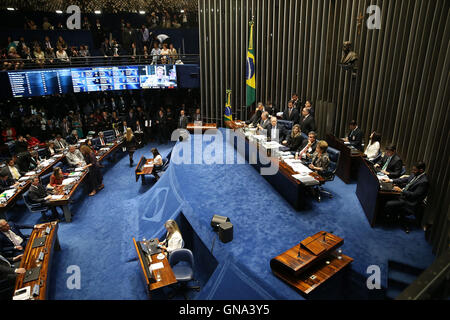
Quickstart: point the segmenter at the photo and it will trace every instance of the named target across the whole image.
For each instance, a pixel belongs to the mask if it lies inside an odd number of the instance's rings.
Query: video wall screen
[[[72,81],[70,69],[47,69],[45,70],[17,71],[8,73],[13,97],[25,97],[69,93],[73,92]]]
[[[14,71],[8,72],[13,97],[27,97],[57,94],[105,91],[118,90],[139,89],[166,88],[170,89],[177,88],[177,74],[175,65],[145,65],[141,66],[121,66],[71,68],[44,70]]]

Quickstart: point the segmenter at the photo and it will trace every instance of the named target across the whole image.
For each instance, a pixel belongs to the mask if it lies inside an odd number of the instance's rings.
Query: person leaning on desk
[[[403,167],[403,164],[401,159],[396,152],[396,147],[393,145],[389,145],[391,146],[386,147],[386,151],[384,156],[378,160],[376,164],[374,165],[375,169],[380,170],[380,172],[386,175],[390,178],[400,178]]]
[[[413,215],[417,216],[418,211],[421,204],[427,196],[429,185],[428,177],[425,172],[426,166],[424,162],[417,162],[412,168],[410,176],[397,179],[383,179],[384,182],[392,182],[394,185],[393,190],[400,193],[399,198],[394,200],[388,201],[385,206],[385,212],[388,217],[397,214],[397,218],[401,221],[403,227],[407,233],[409,233],[409,229],[406,224],[404,219],[406,216]]]
[[[166,237],[165,240],[159,243],[159,247],[163,250],[167,252],[169,254],[175,250],[183,247],[183,239],[181,233],[177,224],[176,221],[172,220],[167,220],[164,225],[167,231]]]

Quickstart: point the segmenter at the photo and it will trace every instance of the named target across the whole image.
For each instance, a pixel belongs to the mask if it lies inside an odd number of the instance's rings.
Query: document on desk
[[[147,164],[142,167],[144,168],[151,168],[155,166],[152,164]]]
[[[319,185],[319,182],[313,177],[308,174],[309,175],[300,174],[296,174],[298,175],[293,175],[293,177],[303,183],[304,185],[309,186]]]
[[[158,263],[151,264],[150,267],[150,271],[158,270],[159,269],[163,269],[164,267],[163,263],[162,262],[158,262]]]
[[[76,179],[72,178],[66,178],[68,179],[64,179],[62,183],[62,185],[67,185],[72,183],[76,181]]]
[[[85,170],[82,168],[77,168],[76,167],[75,172],[81,172]]]
[[[63,198],[65,196],[63,195],[51,195],[51,200],[59,200]]]

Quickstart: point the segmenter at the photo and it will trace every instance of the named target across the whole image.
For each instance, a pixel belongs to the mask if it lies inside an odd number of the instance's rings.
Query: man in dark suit
[[[167,120],[165,115],[164,114],[163,110],[159,110],[158,114],[155,120],[156,129],[157,137],[159,143],[167,143]]]
[[[421,204],[427,196],[429,185],[428,177],[425,172],[426,166],[424,162],[417,162],[412,168],[411,172],[412,174],[408,177],[396,179],[384,179],[385,182],[391,182],[395,184],[393,190],[401,193],[398,199],[389,201],[385,204],[385,211],[387,215],[392,216],[397,215],[397,217],[401,222],[403,227],[408,234],[409,232],[409,228],[404,219],[406,216],[413,215],[417,216]]]
[[[21,135],[20,134],[18,138],[15,142],[15,150],[17,154],[25,153],[28,152],[28,144],[26,138]]]
[[[287,134],[283,126],[278,126],[276,117],[271,117],[270,124],[267,129],[267,139],[271,141],[276,141],[280,143],[286,138]]]
[[[401,174],[403,168],[403,164],[401,159],[396,152],[396,147],[393,145],[386,147],[386,151],[383,157],[378,160],[378,161],[374,166],[375,168],[383,173],[392,179],[399,178]]]
[[[33,229],[33,226],[23,225],[17,225],[11,222],[9,224],[5,219],[0,219],[0,250],[4,256],[11,257],[15,257],[23,253],[27,241],[27,237],[21,233],[21,229]]]
[[[185,129],[187,128],[188,120],[183,109],[182,111],[181,109],[180,113],[180,117],[178,121],[177,128],[180,129]]]
[[[6,190],[10,189],[11,187],[16,186],[20,183],[16,182],[7,175],[9,174],[4,173],[0,173],[0,193],[2,193]]]
[[[277,110],[276,108],[271,101],[268,101],[266,104],[265,111],[267,111],[268,112],[270,116],[276,116]]]
[[[56,207],[49,204],[49,200],[52,196],[48,194],[46,190],[42,185],[39,180],[39,177],[35,176],[33,179],[32,183],[28,192],[28,196],[31,203],[37,204],[48,205],[52,212],[52,218],[55,219],[59,219],[58,210],[57,212]]]
[[[126,121],[129,127],[132,128],[133,131],[135,131],[135,126],[137,119],[133,109],[130,109],[130,110],[127,116]]]
[[[283,120],[290,121],[291,121],[295,124],[297,124],[299,120],[299,114],[298,110],[294,107],[294,104],[292,100],[288,102],[288,106],[284,112],[283,115]]]
[[[14,292],[15,285],[16,279],[18,274],[24,274],[27,270],[23,268],[19,268],[20,259],[23,255],[13,258],[7,258],[0,254],[0,292],[3,292],[0,296],[0,300],[10,300]]]
[[[352,146],[358,150],[363,151],[362,143],[363,135],[362,131],[358,126],[355,120],[352,120],[349,125],[350,129],[350,132],[348,136],[343,140],[348,143]]]
[[[60,152],[64,150],[64,149],[68,147],[68,145],[66,141],[62,138],[60,134],[58,134],[55,140],[53,140],[56,152]]]
[[[308,135],[308,139],[304,140],[303,143],[297,151],[299,152],[299,158],[302,159],[307,159],[307,160],[311,159],[313,154],[316,150],[317,144],[318,142],[316,137],[316,133],[314,131],[310,131]]]
[[[299,99],[298,95],[295,93],[293,93],[291,97],[291,101],[293,102],[293,106],[299,113],[300,111],[300,110],[302,103]]]
[[[72,130],[72,131],[71,135],[67,137],[66,141],[71,145],[76,145],[78,142],[78,134],[77,130]]]
[[[245,125],[250,125],[254,127],[256,127],[258,124],[260,122],[263,111],[263,107],[262,105],[258,105],[258,106],[255,111],[255,112],[250,119],[245,122],[247,124]]]
[[[201,115],[200,108],[197,108],[195,114],[193,116],[193,121],[201,121],[202,119]]]
[[[262,113],[261,120],[257,127],[259,131],[267,132],[263,130],[268,130],[269,126],[271,126],[271,122],[269,118],[269,113],[266,111]]]
[[[19,180],[21,176],[25,174],[25,172],[20,170],[18,166],[17,167],[15,158],[12,158],[7,161],[7,165],[2,169],[0,173],[3,175],[6,175],[11,179],[15,181]]]
[[[310,115],[310,110],[307,108],[303,108],[302,112],[302,116],[299,122],[300,125],[302,130],[302,133],[307,134],[312,131],[314,131],[316,130],[314,118]]]

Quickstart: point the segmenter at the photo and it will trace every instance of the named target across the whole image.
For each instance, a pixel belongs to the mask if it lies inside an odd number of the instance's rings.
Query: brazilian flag
[[[233,121],[232,117],[231,102],[231,90],[226,90],[226,100],[224,117],[224,121]]]
[[[251,106],[256,100],[256,91],[255,68],[255,63],[253,43],[253,32],[254,22],[250,20],[249,26],[250,24],[250,36],[247,54],[246,69],[246,105]]]

